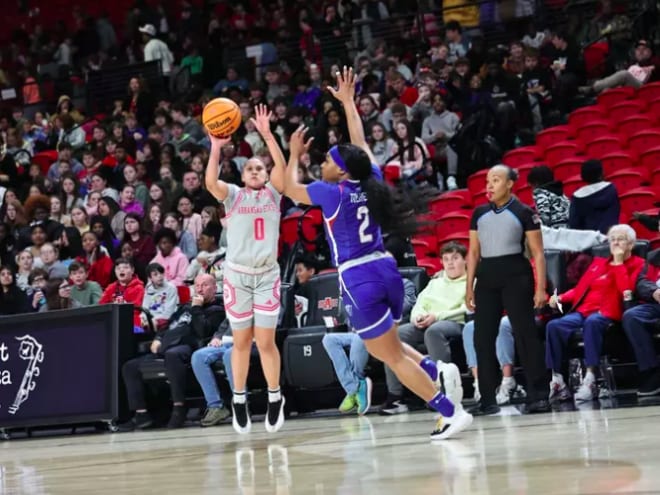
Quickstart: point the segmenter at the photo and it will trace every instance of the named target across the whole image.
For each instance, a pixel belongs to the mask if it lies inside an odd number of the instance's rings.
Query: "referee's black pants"
[[[533,274],[529,261],[521,255],[515,255],[481,259],[476,272],[475,301],[475,328],[474,341],[477,358],[479,391],[481,395],[481,402],[484,406],[496,404],[496,389],[499,383],[500,372],[496,354],[496,340],[502,315],[505,309],[512,325],[517,352],[525,374],[529,402],[547,398],[547,372],[545,368],[543,346],[536,328],[533,297],[535,290]]]

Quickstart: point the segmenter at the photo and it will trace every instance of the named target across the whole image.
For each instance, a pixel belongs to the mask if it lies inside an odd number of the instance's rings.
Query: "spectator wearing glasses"
[[[608,233],[611,254],[609,258],[595,258],[575,288],[557,296],[553,295],[548,304],[557,310],[561,305],[571,305],[570,311],[560,318],[550,321],[546,328],[546,363],[553,375],[550,384],[550,401],[570,400],[570,392],[564,381],[561,371],[563,367],[565,348],[572,334],[581,328],[584,336],[586,375],[575,396],[576,401],[589,401],[597,398],[596,371],[599,365],[604,333],[609,325],[622,319],[624,308],[624,301],[630,301],[638,278],[644,266],[644,259],[631,254],[637,237],[634,231],[629,225],[621,224],[612,227]]]

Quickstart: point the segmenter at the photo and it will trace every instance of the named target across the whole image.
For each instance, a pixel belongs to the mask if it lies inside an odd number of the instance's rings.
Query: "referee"
[[[474,341],[479,372],[479,389],[482,400],[473,413],[479,415],[495,414],[500,411],[496,401],[496,389],[500,371],[496,357],[495,344],[503,311],[507,313],[513,328],[517,350],[524,369],[528,392],[527,413],[546,412],[551,409],[547,398],[547,378],[544,364],[543,349],[536,327],[534,309],[545,306],[546,294],[545,288],[546,272],[542,238],[539,219],[532,209],[520,202],[512,193],[512,188],[517,177],[516,171],[505,165],[496,165],[490,169],[487,175],[487,192],[490,203],[476,208],[471,219],[467,272],[466,304],[468,309],[475,312],[475,328]],[[537,280],[535,287],[531,265],[523,255],[526,240],[535,262]]]

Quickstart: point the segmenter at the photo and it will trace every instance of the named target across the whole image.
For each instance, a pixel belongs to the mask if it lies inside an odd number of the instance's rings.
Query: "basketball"
[[[209,102],[203,109],[202,120],[204,126],[213,137],[223,138],[227,137],[234,133],[239,127],[241,123],[241,114],[238,105],[232,100],[225,98],[216,98]]]

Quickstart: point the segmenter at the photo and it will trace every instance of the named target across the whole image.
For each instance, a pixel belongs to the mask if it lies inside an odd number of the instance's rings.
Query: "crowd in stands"
[[[342,108],[326,90],[338,68],[348,63],[358,72],[357,104],[373,151],[388,180],[403,189],[426,191],[429,197],[466,187],[469,176],[496,163],[506,151],[531,142],[543,128],[565,122],[570,112],[610,88],[624,86],[638,88],[657,80],[655,41],[627,15],[626,2],[599,1],[597,14],[574,31],[572,25],[543,29],[533,21],[539,2],[483,2],[480,6],[445,0],[443,14],[414,15],[408,2],[375,0],[307,3],[288,1],[234,3],[219,0],[203,8],[184,0],[175,14],[136,1],[123,26],[113,25],[105,15],[93,20],[83,8],[73,8],[74,24],[17,31],[2,56],[0,87],[19,87],[20,102],[0,114],[0,315],[8,315],[126,302],[149,311],[135,311],[134,332],[158,331],[149,356],[164,356],[175,406],[170,427],[183,425],[182,363],[191,362],[205,393],[210,410],[205,426],[225,420],[221,399],[203,370],[227,352],[219,315],[224,247],[223,208],[204,188],[201,177],[209,157],[209,141],[199,120],[202,106],[218,95],[236,100],[244,122],[221,152],[220,179],[242,186],[241,171],[248,158],[259,157],[270,170],[273,164],[264,142],[251,120],[256,105],[266,103],[273,112],[271,127],[285,153],[290,134],[303,123],[315,138],[298,171],[303,182],[318,179],[327,148],[349,140]],[[645,348],[646,323],[658,317],[657,252],[648,264],[632,254],[636,232],[620,227],[620,192],[605,177],[600,160],[585,160],[580,169],[584,186],[568,196],[550,167],[538,164],[527,174],[548,247],[577,251],[610,240],[611,261],[573,260],[575,288],[549,299],[551,307],[573,303],[576,310],[548,324],[548,367],[553,370],[552,394],[564,399],[568,393],[560,375],[566,336],[584,327],[588,371],[581,397],[592,398],[604,326],[621,320],[638,353],[643,392],[660,392],[659,363]],[[409,322],[399,329],[403,341],[425,345],[433,360],[452,361],[448,339],[463,337],[469,367],[476,382],[478,369],[471,337],[474,328],[465,309],[465,247],[452,241],[435,250],[444,268],[410,302]],[[41,82],[53,67],[72,81],[88,73],[143,60],[158,60],[164,79],[184,67],[191,72],[191,90],[176,101],[167,84],[153,92],[139,72],[126,81],[126,98],[104,103],[104,111],[92,113],[56,88],[56,104],[35,112],[29,108],[48,106]],[[364,408],[354,397],[366,362],[366,351],[351,351],[351,363],[340,365],[343,347],[361,346],[359,339],[330,333],[324,343],[347,395],[342,411]],[[525,394],[513,376],[514,354],[511,324],[503,317],[497,345],[503,376],[497,403]],[[140,427],[152,425],[138,376],[139,358],[123,367],[131,404]],[[584,46],[605,39],[611,52],[600,72],[586,65]],[[401,384],[387,372],[388,400],[382,410],[391,413],[406,411]],[[504,44],[487,44],[498,18],[509,17],[517,35]],[[230,56],[235,43],[260,45],[257,69]],[[297,281],[329,267],[329,259],[298,259]],[[300,214],[300,206],[285,198],[282,215]],[[658,232],[657,217],[636,215]],[[632,295],[644,305],[623,312]],[[515,4],[515,16],[504,12],[507,3]],[[611,301],[609,314],[601,309],[603,300]]]

